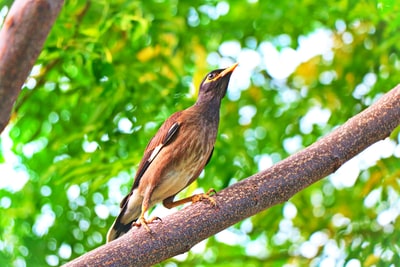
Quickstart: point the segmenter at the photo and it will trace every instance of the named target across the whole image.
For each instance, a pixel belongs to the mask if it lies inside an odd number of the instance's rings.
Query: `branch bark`
[[[8,123],[12,109],[21,88],[41,51],[47,36],[53,24],[63,5],[64,0],[16,0],[13,4],[0,32],[0,134]]]
[[[187,251],[197,243],[242,220],[275,205],[286,201],[296,193],[338,169],[341,165],[372,144],[389,136],[392,131],[400,124],[400,85],[398,85],[369,108],[347,121],[345,124],[307,148],[284,160],[264,171],[256,174],[221,191],[214,197],[219,205],[215,208],[205,201],[190,205],[179,211],[164,218],[162,222],[149,225],[152,231],[150,234],[143,227],[131,229],[129,233],[114,241],[98,248],[66,264],[65,266],[150,266],[166,259]]]

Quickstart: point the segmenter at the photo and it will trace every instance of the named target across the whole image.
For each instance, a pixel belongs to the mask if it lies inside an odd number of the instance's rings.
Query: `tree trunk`
[[[47,36],[64,2],[63,0],[16,0],[12,6],[0,32],[0,133],[3,131],[9,120],[13,105],[16,100],[21,88],[41,51]]]

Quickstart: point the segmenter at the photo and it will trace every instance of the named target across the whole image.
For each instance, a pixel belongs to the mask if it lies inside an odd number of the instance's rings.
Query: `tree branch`
[[[114,241],[98,248],[66,264],[66,266],[149,266],[179,254],[187,251],[197,243],[242,220],[260,212],[272,206],[286,201],[296,193],[338,169],[341,165],[372,144],[389,136],[392,131],[400,124],[400,84],[369,108],[352,118],[343,125],[327,136],[321,139],[309,147],[282,161],[268,169],[239,182],[221,191],[214,197],[219,206],[213,207],[206,201],[190,205],[175,213],[164,218],[162,222],[150,225],[152,232],[148,233],[144,228],[133,228],[129,233]]]
[[[13,4],[0,32],[0,132],[2,132],[9,120],[12,108],[21,88],[41,51],[44,43],[49,32],[64,2],[63,0],[16,0]]]

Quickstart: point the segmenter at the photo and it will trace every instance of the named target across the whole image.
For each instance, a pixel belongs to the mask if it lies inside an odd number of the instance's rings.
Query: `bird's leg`
[[[216,201],[209,195],[213,195],[216,194],[216,190],[212,188],[211,188],[205,193],[197,194],[192,196],[192,203],[194,203],[200,201],[204,199],[206,199],[213,205],[211,206],[216,206]]]
[[[150,219],[146,220],[144,215],[147,211],[149,207],[150,197],[151,194],[145,194],[145,196],[142,202],[141,214],[137,221],[132,224],[134,226],[135,226],[139,227],[143,225],[143,226],[148,232],[152,232],[151,231],[149,227],[148,224],[150,224],[155,220],[161,220],[159,217],[155,216],[151,217]]]
[[[213,197],[209,196],[216,193],[216,191],[212,188],[205,193],[196,194],[192,196],[188,197],[175,201],[173,201],[174,197],[175,196],[172,196],[168,198],[163,201],[163,205],[167,208],[171,208],[182,205],[189,202],[195,203],[196,202],[204,200],[202,199],[206,199],[213,205],[211,206],[216,206],[216,202]]]
[[[144,217],[144,213],[143,212],[137,221],[133,223],[133,225],[139,227],[143,225],[143,227],[148,231],[146,232],[151,232],[150,228],[149,228],[148,224],[150,224],[154,221],[156,220],[160,220],[161,222],[161,218],[160,218],[156,216],[152,216],[150,219],[146,220]]]

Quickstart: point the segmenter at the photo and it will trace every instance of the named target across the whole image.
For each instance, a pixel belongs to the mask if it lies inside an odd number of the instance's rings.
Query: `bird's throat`
[[[206,121],[218,124],[219,122],[220,110],[221,100],[215,98],[207,101],[197,101],[195,105],[194,106],[195,108],[199,113],[202,116],[206,118]]]

